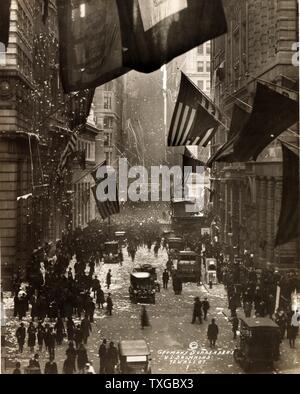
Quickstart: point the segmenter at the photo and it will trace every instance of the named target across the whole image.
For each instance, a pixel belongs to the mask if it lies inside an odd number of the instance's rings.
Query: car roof
[[[193,251],[180,251],[179,254],[180,252],[180,256],[185,256],[183,255],[192,256],[197,256],[197,253]]]
[[[168,240],[168,242],[175,242],[173,241],[177,242],[175,241],[182,242],[183,240],[183,239],[179,237],[170,237]]]
[[[279,327],[274,321],[269,318],[263,317],[255,317],[247,318],[243,316],[238,316],[240,320],[244,322],[249,328],[274,328],[279,328]]]
[[[113,241],[109,242],[105,242],[105,245],[116,245],[119,243],[116,241]]]
[[[122,356],[140,356],[149,355],[150,351],[148,346],[145,340],[122,340],[124,341],[120,341],[119,346],[120,352]]]
[[[131,276],[135,277],[137,279],[147,279],[151,277],[151,274],[148,272],[133,272],[132,274],[131,272]]]

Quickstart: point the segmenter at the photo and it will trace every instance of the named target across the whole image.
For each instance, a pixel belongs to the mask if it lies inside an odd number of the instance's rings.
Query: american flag
[[[180,89],[169,132],[168,145],[172,147],[179,146],[189,146],[196,145],[205,147],[213,137],[219,125],[222,124],[222,116],[220,112],[209,98],[182,72]]]
[[[107,179],[108,175],[107,171],[105,177],[101,179],[97,178],[97,172],[98,168],[103,168],[104,170],[107,165],[107,161],[105,161],[99,165],[96,170],[91,173],[96,183],[91,189],[94,196],[99,213],[103,220],[104,220],[120,212],[120,207],[118,197],[118,190],[116,193],[116,201],[111,201],[108,199],[105,201],[99,201],[97,197],[97,189],[98,185],[102,183],[103,181]]]
[[[58,173],[61,175],[65,169],[67,165],[68,161],[72,155],[74,155],[77,150],[77,142],[78,138],[77,133],[73,133],[68,142],[61,156],[60,162],[58,168]]]

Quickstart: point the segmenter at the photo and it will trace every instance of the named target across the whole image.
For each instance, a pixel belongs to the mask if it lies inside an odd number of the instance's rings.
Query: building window
[[[203,55],[204,53],[203,46],[199,46],[198,49],[198,55]]]
[[[202,90],[204,89],[204,81],[202,80],[198,80],[197,85],[198,83],[198,87]]]
[[[107,96],[104,96],[104,109],[111,109],[112,107],[112,101],[111,97]]]
[[[207,44],[206,42],[206,54],[209,55],[211,54],[211,45],[209,41]]]
[[[206,90],[209,91],[210,91],[211,87],[211,83],[210,80],[207,80],[206,83]]]
[[[104,128],[112,129],[113,127],[113,117],[107,117],[109,116],[105,117],[104,118]]]
[[[204,62],[202,61],[198,61],[197,64],[197,72],[199,73],[204,72]]]
[[[211,63],[210,62],[206,62],[206,72],[209,72],[210,74],[211,68]]]

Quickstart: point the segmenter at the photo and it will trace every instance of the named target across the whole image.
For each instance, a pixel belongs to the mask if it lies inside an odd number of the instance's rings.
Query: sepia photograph
[[[202,375],[300,375],[300,304],[299,25],[299,0],[0,0],[0,231],[1,303],[1,374],[6,375],[98,375],[105,389],[125,389],[135,391],[162,389],[197,389]]]

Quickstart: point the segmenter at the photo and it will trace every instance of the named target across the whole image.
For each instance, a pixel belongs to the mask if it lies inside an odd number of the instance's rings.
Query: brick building
[[[253,101],[257,78],[288,88],[285,93],[296,100],[298,95],[292,91],[298,89],[298,68],[292,64],[293,44],[298,41],[298,2],[294,0],[240,0],[225,0],[224,5],[228,23],[228,33],[212,42],[212,79],[214,100],[228,117],[227,123],[229,127],[233,104],[240,100],[250,108]],[[228,164],[214,164],[211,178],[213,193],[213,210],[220,223],[220,241],[232,252],[241,255],[247,251],[254,255],[255,262],[263,264],[270,262],[282,268],[288,268],[299,265],[299,239],[275,249],[274,244],[281,203],[282,177],[282,156],[280,142],[277,140],[263,151],[256,162]],[[211,149],[213,154],[227,139],[227,133],[220,128],[212,143]],[[298,144],[298,128],[296,124],[292,129],[285,132],[279,138]]]
[[[43,24],[44,1],[40,0],[11,0],[9,44],[6,51],[1,55],[0,70],[0,229],[2,278],[5,286],[9,286],[9,281],[16,266],[25,264],[33,249],[47,241],[54,241],[61,236],[63,230],[72,227],[72,171],[70,166],[61,178],[57,177],[57,169],[61,154],[73,129],[84,122],[89,110],[92,96],[90,92],[84,92],[79,95],[63,95],[59,76],[58,37],[55,1],[49,0],[49,11],[47,21]]]

